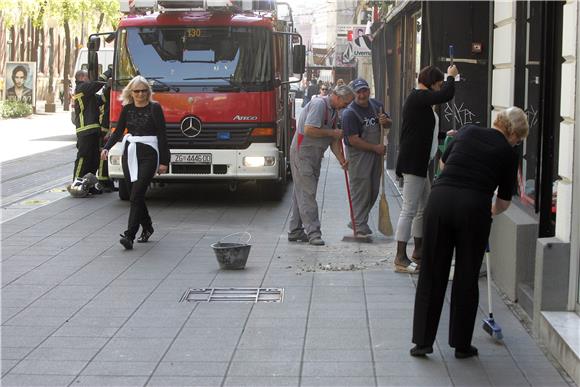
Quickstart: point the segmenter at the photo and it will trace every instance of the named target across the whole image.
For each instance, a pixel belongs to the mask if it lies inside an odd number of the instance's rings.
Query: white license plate
[[[171,154],[171,163],[197,164],[212,164],[212,153],[189,153],[187,154]]]

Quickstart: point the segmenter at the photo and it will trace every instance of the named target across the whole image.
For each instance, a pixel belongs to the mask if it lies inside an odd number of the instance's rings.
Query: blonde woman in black
[[[109,139],[101,154],[101,159],[107,160],[109,150],[122,138],[124,150],[122,161],[123,172],[129,188],[131,205],[127,229],[121,236],[120,243],[127,249],[132,249],[134,240],[140,225],[143,230],[137,242],[147,242],[153,232],[152,221],[145,202],[145,194],[155,174],[167,173],[170,157],[170,152],[167,144],[165,119],[161,106],[152,100],[152,90],[146,79],[141,76],[135,76],[124,89],[121,96],[123,107],[115,130]],[[129,132],[123,136],[125,128]]]
[[[478,350],[471,344],[479,300],[478,277],[491,226],[492,217],[506,210],[510,205],[517,174],[518,158],[514,148],[527,137],[529,129],[526,115],[519,107],[512,107],[498,113],[491,129],[468,124],[460,129],[442,157],[444,169],[433,185],[427,204],[424,217],[424,234],[422,263],[416,292],[412,340],[416,345],[410,352],[412,356],[423,356],[432,353],[446,291],[452,257],[455,250],[455,265],[450,306],[449,345],[455,349],[455,358],[467,358],[478,355]],[[492,199],[497,188],[497,197]]]

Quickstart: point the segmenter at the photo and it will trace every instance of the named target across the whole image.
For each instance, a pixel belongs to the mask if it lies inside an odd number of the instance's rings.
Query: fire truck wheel
[[[118,191],[119,197],[121,200],[125,201],[129,200],[130,196],[130,194],[127,183],[126,183],[125,179],[119,179],[118,184],[119,182],[119,187]]]
[[[283,197],[285,193],[286,189],[286,185],[282,182],[274,181],[258,181],[257,184],[259,193],[261,197],[265,199],[270,200],[280,201]]]

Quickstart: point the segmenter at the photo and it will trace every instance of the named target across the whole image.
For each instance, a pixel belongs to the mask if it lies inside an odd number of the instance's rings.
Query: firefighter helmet
[[[84,183],[84,179],[78,178],[76,178],[73,182],[72,184],[67,187],[67,190],[72,197],[78,198],[82,198],[87,196],[89,192],[88,193],[88,189]]]
[[[87,185],[87,188],[91,188],[98,184],[98,180],[96,176],[92,173],[88,173],[84,175],[82,179],[84,184]]]
[[[101,194],[103,191],[102,185],[99,182],[97,177],[92,173],[87,173],[84,177],[83,175],[83,180],[86,185],[87,192],[90,194]]]

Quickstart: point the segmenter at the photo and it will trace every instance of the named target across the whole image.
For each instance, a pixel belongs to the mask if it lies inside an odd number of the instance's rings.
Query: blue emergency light
[[[224,141],[225,140],[229,140],[231,139],[231,135],[229,131],[220,131],[222,132],[217,132],[217,139],[220,140]]]

